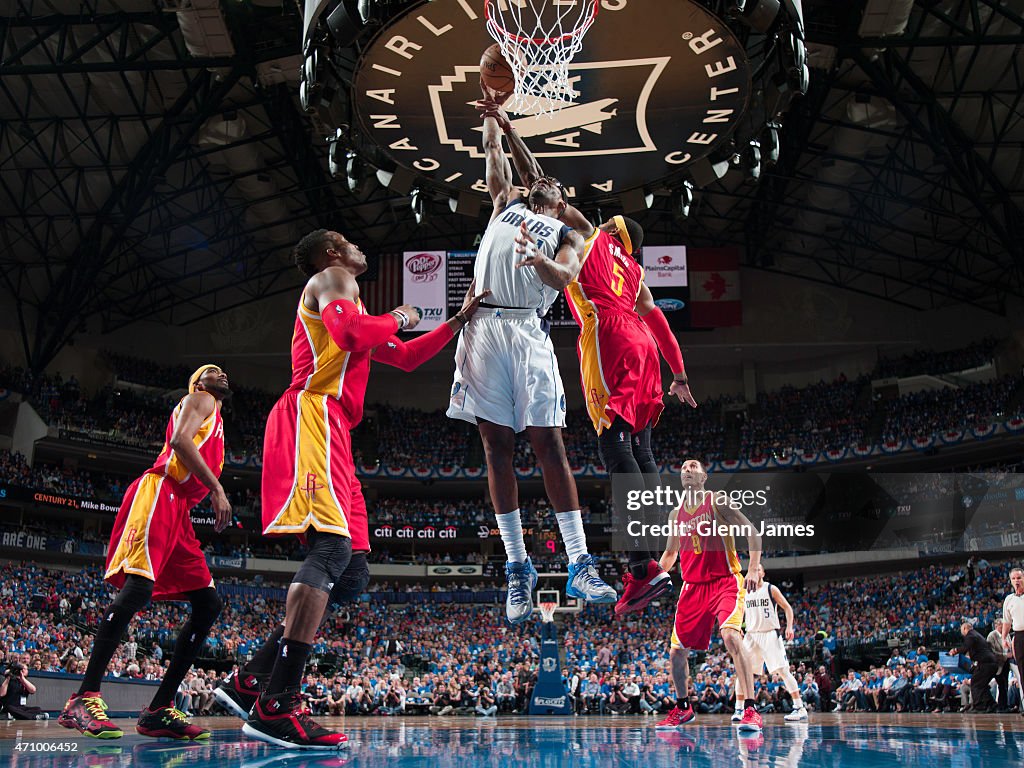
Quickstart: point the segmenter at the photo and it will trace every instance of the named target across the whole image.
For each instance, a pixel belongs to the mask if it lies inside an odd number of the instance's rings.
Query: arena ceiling
[[[417,226],[407,196],[370,181],[357,195],[329,175],[324,124],[302,112],[298,98],[302,17],[292,0],[10,0],[0,23],[0,272],[4,289],[14,300],[30,364],[40,371],[75,333],[109,331],[144,318],[182,326],[296,287],[300,278],[286,257],[299,234],[318,225],[345,229],[370,252],[469,247],[486,218],[447,213],[446,201],[435,201],[433,215]],[[657,188],[651,208],[638,215],[653,240],[704,245],[740,244],[747,266],[831,284],[923,310],[962,302],[1001,314],[1008,296],[1024,296],[1024,119],[1021,108],[1024,31],[1024,0],[803,0],[812,87],[785,116],[780,163],[754,184],[740,168],[699,190],[685,219],[671,188]],[[396,0],[382,6],[391,15],[410,4]],[[702,4],[722,14],[727,0],[708,0]],[[342,55],[356,61],[363,39]],[[335,106],[347,115],[344,92]]]

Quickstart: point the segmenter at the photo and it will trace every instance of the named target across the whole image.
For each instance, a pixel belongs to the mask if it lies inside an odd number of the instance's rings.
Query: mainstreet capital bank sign
[[[691,0],[602,0],[599,15],[570,67],[571,99],[560,99],[552,116],[510,115],[517,130],[548,174],[559,177],[572,197],[582,200],[604,197],[648,184],[679,171],[726,142],[746,110],[751,89],[749,64],[742,46],[724,22]],[[375,36],[359,63],[355,84],[355,102],[361,127],[396,163],[439,185],[486,193],[481,121],[473,104],[479,97],[479,58],[491,42],[482,19],[483,3],[470,0],[433,0],[413,7]]]

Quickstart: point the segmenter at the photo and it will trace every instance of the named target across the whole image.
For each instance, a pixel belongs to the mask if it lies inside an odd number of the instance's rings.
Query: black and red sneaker
[[[620,616],[627,613],[641,611],[653,600],[673,591],[672,579],[669,574],[662,569],[658,562],[652,559],[647,563],[647,571],[643,579],[639,579],[627,572],[623,577],[623,593],[617,602],[614,609],[615,614]]]
[[[76,730],[90,737],[102,739],[114,739],[123,737],[123,731],[111,722],[106,714],[107,706],[100,696],[99,692],[80,693],[72,694],[65,706],[57,721],[61,726]]]
[[[256,702],[243,728],[243,733],[252,738],[288,749],[335,750],[346,746],[348,738],[344,733],[329,730],[316,723],[302,701],[297,687],[274,696],[262,695]]]
[[[247,719],[252,708],[261,693],[261,686],[260,679],[255,675],[240,670],[231,674],[214,689],[213,694],[216,701],[225,709],[243,720]]]
[[[192,724],[185,713],[172,706],[166,706],[153,710],[146,708],[140,713],[136,728],[137,732],[142,735],[155,738],[171,738],[181,740],[197,741],[210,739],[211,731]]]

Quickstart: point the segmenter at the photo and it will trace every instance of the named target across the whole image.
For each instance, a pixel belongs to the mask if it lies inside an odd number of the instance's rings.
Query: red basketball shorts
[[[742,575],[738,573],[706,582],[684,582],[678,599],[670,647],[692,649],[702,651],[708,649],[715,621],[719,623],[720,631],[729,628],[741,630],[744,613],[745,589]]]
[[[342,417],[340,402],[328,395],[300,390],[289,390],[277,402],[267,420],[264,444],[262,482],[262,509],[264,534],[303,534],[309,529],[352,537],[353,551],[369,551],[367,514],[360,483],[357,479],[351,450],[350,429]]]
[[[138,575],[154,581],[153,599],[185,599],[185,593],[213,586],[213,581],[199,542],[196,538],[189,513],[196,500],[190,500],[181,493],[178,484],[162,475],[147,473],[134,481],[127,490],[116,518],[107,557],[105,579],[120,589],[129,574]]]

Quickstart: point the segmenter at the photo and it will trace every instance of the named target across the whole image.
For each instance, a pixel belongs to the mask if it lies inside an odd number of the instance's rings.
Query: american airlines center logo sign
[[[690,0],[601,0],[600,12],[569,72],[575,96],[561,105],[551,118],[511,114],[515,127],[549,174],[559,177],[575,198],[607,197],[672,175],[726,142],[746,110],[750,91],[750,72],[744,49],[723,21]],[[361,127],[395,162],[436,183],[486,193],[480,118],[472,103],[479,98],[479,61],[482,51],[492,43],[482,19],[483,3],[476,0],[436,0],[417,5],[375,36],[360,62],[355,83],[355,100]]]

